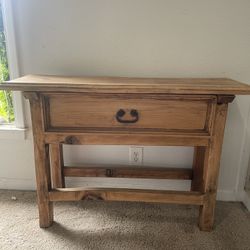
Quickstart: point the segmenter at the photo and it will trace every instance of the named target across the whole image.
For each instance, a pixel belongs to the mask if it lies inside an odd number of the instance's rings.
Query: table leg
[[[202,231],[211,231],[213,227],[214,221],[214,213],[216,201],[217,183],[219,171],[220,161],[224,132],[225,125],[227,112],[227,104],[220,104],[222,105],[217,105],[215,117],[215,121],[214,125],[212,138],[210,144],[206,147],[199,147],[195,148],[194,162],[193,167],[193,178],[191,188],[194,191],[200,191],[206,193],[206,198],[203,205],[200,208],[199,222],[199,226]]]
[[[49,145],[47,144],[45,145],[39,149],[35,146],[35,153],[36,167],[36,171],[37,193],[37,198],[39,213],[39,224],[41,228],[45,228],[51,226],[53,222],[53,203],[49,201],[48,194],[48,193],[51,188],[50,168],[49,159]]]
[[[35,98],[30,98],[31,112],[32,121],[33,129],[34,143],[35,165],[36,172],[37,194],[37,198],[39,213],[39,221],[40,227],[45,228],[50,226],[53,222],[53,203],[49,201],[49,190],[51,190],[50,162],[49,155],[49,145],[44,143],[43,132],[43,125],[42,110],[39,96],[38,98],[36,95]]]
[[[204,168],[205,150],[206,148],[201,146],[197,147],[194,148],[193,168],[193,175],[191,185],[191,191],[200,191],[200,193],[203,189],[203,172]]]
[[[65,186],[65,179],[63,173],[64,162],[63,161],[63,151],[62,144],[58,143],[59,144],[50,144],[50,150],[51,168],[52,184],[53,188],[64,188]]]

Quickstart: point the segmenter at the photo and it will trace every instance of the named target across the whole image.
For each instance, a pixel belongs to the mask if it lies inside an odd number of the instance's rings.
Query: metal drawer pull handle
[[[119,109],[121,110],[117,111],[116,116],[116,120],[121,123],[135,123],[137,122],[139,118],[139,114],[137,110],[133,109],[131,109],[130,114],[130,116],[134,119],[128,120],[122,119],[126,113],[127,112],[123,109]]]

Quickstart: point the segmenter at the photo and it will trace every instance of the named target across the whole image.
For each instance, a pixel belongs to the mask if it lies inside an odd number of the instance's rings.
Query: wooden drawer
[[[84,132],[89,131],[144,131],[159,132],[174,131],[183,132],[206,133],[210,131],[211,123],[211,119],[213,115],[216,101],[216,97],[207,95],[199,96],[195,95],[189,96],[174,95],[126,94],[94,94],[74,93],[56,94],[52,93],[43,95],[43,105],[45,105],[46,114],[45,121],[45,129],[48,131],[58,131],[62,130],[73,131],[80,130]]]

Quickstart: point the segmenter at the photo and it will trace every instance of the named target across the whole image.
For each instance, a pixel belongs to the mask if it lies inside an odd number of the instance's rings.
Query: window
[[[13,99],[12,92],[10,91],[0,91],[0,124],[9,124],[14,122],[14,116]],[[9,80],[9,76],[8,61],[7,57],[6,44],[4,28],[3,22],[2,11],[2,3],[0,3],[0,82],[4,81]]]
[[[1,53],[0,64],[1,62],[0,77],[0,85],[3,80],[13,79],[19,77],[19,70],[17,58],[16,45],[13,15],[12,10],[12,1],[8,0],[0,0],[0,26],[1,40],[0,45]],[[16,138],[17,136],[21,138],[25,138],[25,128],[23,106],[23,98],[20,92],[14,91],[12,92],[0,91],[0,137],[7,138],[11,137]]]

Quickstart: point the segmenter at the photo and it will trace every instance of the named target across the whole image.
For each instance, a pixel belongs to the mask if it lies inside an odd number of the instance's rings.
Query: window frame
[[[0,0],[2,5],[2,13],[4,30],[5,34],[6,46],[7,55],[9,70],[9,74],[11,80],[20,76],[17,56],[17,52],[15,34],[13,15],[12,4],[12,0]],[[20,91],[13,91],[13,101],[15,121],[11,124],[7,125],[3,124],[0,124],[0,130],[6,131],[10,130],[11,131],[15,130],[23,133],[26,129],[24,115],[24,102],[22,94]],[[14,133],[15,136],[18,133]],[[2,133],[1,131],[0,138]]]

